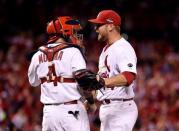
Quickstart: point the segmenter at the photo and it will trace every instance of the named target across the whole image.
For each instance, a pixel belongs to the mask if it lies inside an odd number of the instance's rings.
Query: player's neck
[[[114,34],[113,34],[108,37],[108,44],[111,45],[118,40],[121,39],[121,35],[118,33]]]
[[[65,43],[65,40],[63,38],[59,38],[56,42],[57,43]]]

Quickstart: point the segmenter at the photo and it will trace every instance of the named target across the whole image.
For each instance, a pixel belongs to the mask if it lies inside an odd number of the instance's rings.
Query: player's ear
[[[110,32],[116,27],[112,24],[106,24],[106,27],[109,32]]]

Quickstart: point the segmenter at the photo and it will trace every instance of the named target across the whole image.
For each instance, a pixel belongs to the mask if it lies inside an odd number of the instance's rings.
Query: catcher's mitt
[[[80,69],[82,70],[75,71],[73,74],[75,79],[80,87],[84,90],[97,90],[102,88],[103,86],[104,88],[105,82],[104,84],[104,79],[103,79],[99,76],[96,75],[96,74],[89,70],[85,69]]]

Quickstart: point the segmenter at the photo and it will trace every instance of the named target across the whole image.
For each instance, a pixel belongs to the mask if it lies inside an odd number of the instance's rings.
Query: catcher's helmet
[[[82,28],[78,20],[73,19],[69,16],[61,16],[54,20],[50,21],[47,25],[47,34],[52,35],[62,35],[63,37],[70,38],[73,43],[76,43],[76,40],[81,40],[83,39],[83,35],[82,34],[78,34],[77,32],[82,29]]]

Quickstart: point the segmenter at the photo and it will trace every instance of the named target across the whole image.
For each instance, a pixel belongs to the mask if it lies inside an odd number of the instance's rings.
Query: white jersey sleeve
[[[132,72],[136,74],[137,74],[136,67],[137,62],[137,58],[134,50],[130,44],[125,43],[123,46],[125,46],[122,51],[118,52],[120,51],[117,51],[115,52],[119,54],[115,55],[118,57],[116,59],[117,63],[117,68],[120,72],[129,71],[127,72]]]
[[[71,63],[72,68],[72,72],[82,69],[86,69],[86,63],[84,57],[83,57],[81,52],[77,49],[76,49],[74,54],[73,55]]]
[[[36,71],[37,73],[38,62],[37,58],[39,57],[34,56],[38,54],[37,53],[33,55],[30,65],[28,70],[28,74],[29,82],[31,85],[32,86],[36,87],[36,86],[40,85],[40,79],[39,79],[37,74]]]

